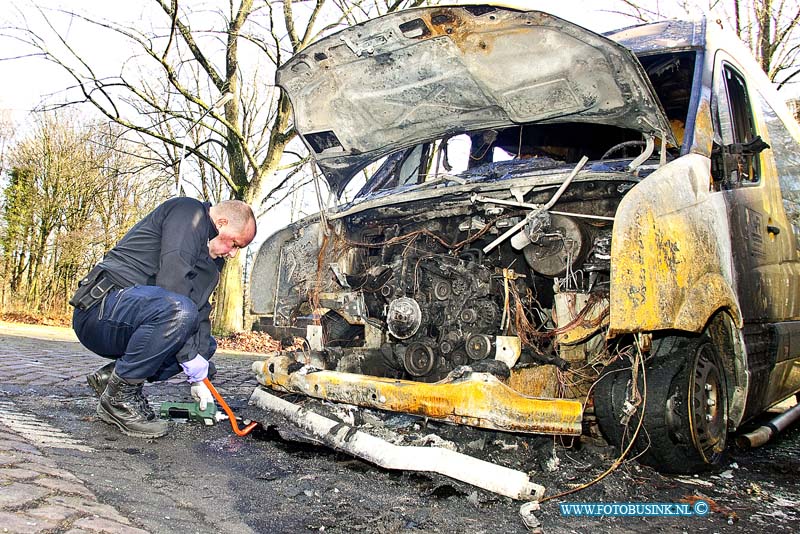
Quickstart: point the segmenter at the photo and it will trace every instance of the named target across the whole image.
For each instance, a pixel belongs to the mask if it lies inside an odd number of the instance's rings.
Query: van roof
[[[652,52],[662,52],[668,50],[695,49],[702,48],[705,42],[706,24],[705,18],[696,21],[678,20],[669,20],[632,26],[611,31],[603,35],[621,44],[637,54],[646,54]]]

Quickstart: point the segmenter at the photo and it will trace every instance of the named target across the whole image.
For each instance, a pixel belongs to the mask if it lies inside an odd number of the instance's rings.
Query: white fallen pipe
[[[447,449],[431,447],[399,446],[358,430],[351,426],[328,418],[303,408],[269,393],[259,386],[250,397],[250,404],[281,415],[299,427],[333,448],[363,459],[386,469],[435,472],[514,499],[530,501],[538,501],[544,494],[545,487],[531,482],[528,476],[523,472],[504,467]]]

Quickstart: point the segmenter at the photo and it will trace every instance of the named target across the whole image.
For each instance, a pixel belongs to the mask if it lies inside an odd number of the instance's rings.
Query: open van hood
[[[668,121],[640,63],[629,50],[608,39],[556,17],[537,11],[526,12],[485,5],[423,8],[398,12],[346,29],[310,45],[278,70],[277,83],[287,92],[294,108],[295,126],[338,195],[352,176],[367,164],[398,149],[453,133],[525,123],[587,122],[613,125],[665,137],[675,144]]]

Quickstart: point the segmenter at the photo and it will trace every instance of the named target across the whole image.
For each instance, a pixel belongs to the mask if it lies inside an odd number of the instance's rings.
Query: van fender
[[[675,329],[700,333],[717,310],[728,309],[739,327],[742,323],[740,308],[732,283],[731,244],[726,205],[722,197],[710,193],[710,158],[699,154],[688,154],[665,165],[637,184],[622,200],[616,213],[612,237],[609,337],[620,334]]]
[[[728,282],[717,273],[706,273],[695,284],[691,286],[677,314],[674,325],[674,329],[696,332],[702,331],[711,315],[720,309],[726,309],[730,315],[737,328],[742,328],[743,320],[734,292]]]

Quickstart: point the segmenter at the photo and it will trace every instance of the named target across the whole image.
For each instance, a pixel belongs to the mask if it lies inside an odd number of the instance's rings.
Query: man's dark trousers
[[[73,327],[82,344],[95,353],[104,357],[116,359],[115,372],[122,378],[130,380],[164,381],[182,371],[175,356],[187,339],[197,331],[199,324],[197,307],[189,298],[166,290],[157,286],[134,286],[110,292],[103,301],[86,310],[75,309],[73,316]],[[216,344],[213,339],[207,358],[211,358],[216,348]]]

